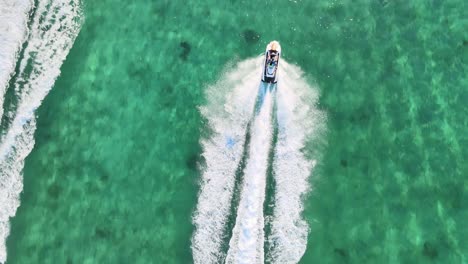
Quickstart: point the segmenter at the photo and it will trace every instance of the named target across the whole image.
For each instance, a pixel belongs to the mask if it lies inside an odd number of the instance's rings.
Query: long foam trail
[[[267,259],[270,263],[298,263],[306,249],[307,243],[308,226],[301,216],[303,209],[303,197],[309,189],[308,178],[311,174],[316,160],[307,158],[302,151],[309,140],[319,140],[318,136],[325,129],[325,114],[317,109],[318,93],[316,89],[308,84],[302,76],[302,71],[297,67],[289,64],[282,60],[277,91],[277,113],[278,133],[274,156],[273,167],[275,183],[275,203],[270,224],[272,229],[271,234],[267,239],[268,252]]]
[[[13,117],[0,141],[0,263],[6,262],[6,255],[5,240],[9,233],[9,218],[14,216],[20,203],[19,195],[22,190],[22,171],[25,159],[34,146],[34,132],[36,128],[35,110],[40,106],[42,101],[52,87],[60,72],[60,68],[68,53],[80,29],[82,16],[81,5],[80,1],[61,0],[37,1],[35,16],[32,19],[28,32],[27,43],[23,57],[19,62],[17,76],[13,88],[18,98],[18,106],[9,115]],[[6,42],[15,43],[17,36],[10,32],[6,32]],[[16,54],[15,49],[11,49],[7,51]],[[7,57],[17,56],[11,54]],[[24,17],[18,20],[24,21]]]
[[[224,257],[221,247],[224,237],[224,231],[228,218],[235,182],[235,173],[241,159],[244,147],[247,127],[252,115],[258,90],[258,81],[261,69],[262,57],[244,61],[226,71],[215,85],[208,87],[206,94],[207,104],[200,108],[202,114],[208,122],[208,126],[211,131],[211,136],[201,139],[201,144],[203,148],[203,157],[206,163],[202,169],[201,186],[197,207],[193,217],[193,222],[196,228],[192,239],[192,247],[194,263],[219,263]]]
[[[27,25],[28,19],[28,13],[30,12],[32,5],[32,0],[2,0],[0,3],[0,117],[3,117],[3,106],[4,96],[10,79],[14,72],[17,59],[21,49],[21,47],[27,36],[28,29]]]
[[[265,199],[266,177],[268,165],[268,157],[272,142],[272,134],[273,130],[272,123],[273,97],[272,92],[263,83],[261,89],[266,89],[262,106],[251,128],[251,139],[249,148],[248,159],[244,174],[244,181],[239,204],[236,221],[229,247],[226,263],[243,263],[247,264],[258,263],[263,263],[264,255],[264,225],[263,204]]]

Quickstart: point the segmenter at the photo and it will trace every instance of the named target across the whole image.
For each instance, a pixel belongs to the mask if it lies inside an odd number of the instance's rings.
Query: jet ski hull
[[[278,42],[276,41],[271,41],[267,46],[265,53],[265,57],[263,65],[262,80],[263,82],[268,83],[277,83],[278,78],[277,77],[277,73],[279,62],[281,52],[281,48]]]

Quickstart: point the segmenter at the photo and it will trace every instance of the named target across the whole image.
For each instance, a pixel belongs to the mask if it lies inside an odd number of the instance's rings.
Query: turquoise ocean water
[[[319,93],[318,101],[306,101],[305,107],[313,107],[324,113],[322,133],[311,138],[301,151],[317,163],[308,179],[311,189],[301,197],[304,220],[308,223],[307,241],[300,263],[468,263],[468,7],[466,1],[240,1],[142,1],[120,2],[103,0],[74,2],[83,12],[66,11],[64,17],[73,16],[69,24],[80,23],[82,28],[61,67],[59,59],[34,64],[21,75],[20,61],[30,55],[26,52],[19,54],[5,93],[1,127],[1,151],[8,151],[6,136],[14,125],[14,112],[23,105],[14,87],[23,92],[36,67],[45,72],[56,63],[62,72],[44,100],[28,112],[35,111],[37,117],[34,148],[25,160],[20,205],[10,220],[10,234],[6,241],[7,263],[193,263],[192,240],[195,230],[192,218],[197,207],[200,184],[206,162],[201,142],[214,132],[199,107],[211,103],[205,92],[222,77],[228,65],[236,65],[260,54],[272,39],[280,40],[283,58],[303,71],[310,88]],[[2,184],[13,161],[2,157]],[[266,188],[267,203],[276,193],[274,184]],[[60,51],[50,51],[46,58],[58,58]],[[39,27],[39,32],[54,30],[53,25]],[[71,48],[57,40],[62,51]],[[61,21],[59,11],[52,21]],[[29,17],[41,15],[33,9]],[[53,85],[47,78],[42,83]],[[227,224],[235,225],[231,217]]]

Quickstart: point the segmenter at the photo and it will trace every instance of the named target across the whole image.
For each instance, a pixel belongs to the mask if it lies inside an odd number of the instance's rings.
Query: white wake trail
[[[242,157],[245,141],[247,126],[252,116],[256,97],[258,92],[258,79],[260,79],[262,58],[256,58],[244,61],[232,68],[228,68],[226,72],[215,85],[208,87],[206,94],[208,104],[200,108],[202,114],[207,121],[212,132],[210,136],[201,140],[203,155],[206,164],[202,170],[201,189],[196,210],[193,217],[193,222],[195,226],[195,230],[192,240],[192,247],[194,262],[203,264],[218,263],[224,258],[224,253],[220,251],[224,238],[224,233],[229,213],[235,182],[235,174]]]
[[[303,202],[304,196],[310,188],[308,181],[318,157],[306,157],[303,151],[309,141],[320,141],[320,134],[325,130],[325,113],[317,109],[318,99],[318,90],[308,84],[302,76],[302,71],[297,67],[282,61],[277,91],[277,114],[278,132],[273,164],[273,170],[275,182],[275,197],[273,213],[270,224],[271,228],[271,234],[267,239],[268,251],[267,260],[271,263],[298,263],[306,249],[307,243],[308,226],[301,216],[303,209]]]
[[[261,89],[266,89],[263,103],[258,114],[255,118],[251,128],[251,139],[249,148],[248,159],[244,174],[244,180],[233,235],[229,244],[229,248],[226,263],[243,263],[248,264],[259,263],[263,263],[264,255],[264,223],[263,206],[265,198],[266,177],[268,166],[268,158],[272,143],[273,126],[272,125],[273,93],[267,85],[263,84]]]
[[[23,58],[19,61],[17,77],[13,88],[19,103],[13,112],[7,114],[13,118],[0,141],[0,263],[6,262],[6,253],[5,242],[9,232],[9,219],[15,215],[17,209],[20,204],[19,195],[22,190],[22,171],[24,164],[24,160],[34,146],[34,133],[36,126],[35,110],[40,106],[44,97],[48,94],[60,72],[60,68],[73,44],[81,26],[82,11],[79,0],[51,0],[47,1],[38,1],[34,18],[28,31],[27,42]],[[19,39],[15,32],[0,32],[6,35],[7,43],[17,43]],[[10,58],[16,56],[17,50],[13,49],[7,50],[12,53],[6,56]],[[23,21],[18,23],[23,25]]]
[[[0,117],[3,117],[3,108],[4,98],[8,83],[15,70],[16,62],[22,46],[27,36],[28,30],[27,26],[28,20],[28,15],[32,7],[32,0],[0,0]]]

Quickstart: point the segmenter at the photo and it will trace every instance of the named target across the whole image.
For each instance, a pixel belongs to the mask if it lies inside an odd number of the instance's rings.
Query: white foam
[[[235,174],[237,167],[240,162],[245,143],[246,129],[252,115],[258,88],[258,83],[261,73],[262,57],[244,61],[226,71],[215,85],[208,87],[206,94],[207,104],[199,109],[207,121],[212,133],[209,137],[201,140],[206,167],[202,170],[201,187],[197,207],[193,217],[193,222],[196,229],[192,239],[193,258],[195,263],[219,263],[224,257],[220,250],[223,240],[223,234],[228,216],[235,183]]]
[[[244,181],[238,208],[236,222],[230,242],[226,263],[243,263],[247,264],[256,263],[263,263],[264,255],[264,223],[263,206],[265,198],[266,177],[268,165],[268,158],[272,143],[272,113],[273,99],[272,92],[267,88],[263,103],[259,113],[255,118],[251,130],[251,138],[247,164],[244,173]]]
[[[32,0],[2,0],[0,3],[0,117],[3,117],[3,110],[4,96],[10,79],[15,69],[17,59],[23,43],[27,36],[27,30],[28,14],[32,6]]]
[[[273,216],[270,220],[271,228],[271,234],[267,239],[268,251],[267,260],[272,263],[298,263],[306,249],[307,243],[308,226],[301,216],[303,209],[303,196],[309,189],[308,178],[315,164],[315,160],[310,160],[306,158],[302,150],[308,140],[317,140],[320,133],[324,130],[325,120],[325,114],[317,109],[318,93],[316,89],[308,84],[302,76],[302,71],[297,67],[289,64],[282,59],[277,91],[277,111],[278,133],[273,165],[275,184],[275,200]]]
[[[14,216],[20,203],[19,195],[22,190],[22,171],[25,159],[34,146],[34,132],[36,128],[35,111],[54,84],[55,80],[60,75],[60,68],[68,53],[80,29],[82,13],[80,1],[56,0],[39,1],[35,15],[27,39],[28,44],[24,52],[24,56],[20,62],[18,77],[15,83],[15,90],[18,97],[18,105],[14,112],[9,113],[13,119],[0,143],[0,263],[6,262],[6,253],[5,240],[9,233],[9,218]],[[18,38],[8,32],[5,39]],[[32,68],[31,73],[25,69],[28,63]],[[17,50],[11,49],[12,54],[16,54]]]

